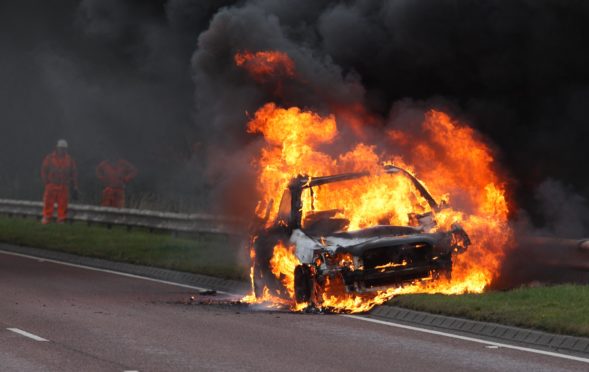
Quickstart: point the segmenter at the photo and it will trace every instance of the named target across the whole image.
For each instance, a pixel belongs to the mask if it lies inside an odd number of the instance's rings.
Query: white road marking
[[[530,348],[494,342],[486,340],[449,333],[422,328],[410,326],[402,324],[365,317],[354,315],[340,315],[342,316],[355,319],[380,324],[419,332],[442,336],[468,341],[485,344],[492,346],[506,348],[521,351],[533,353],[555,357],[589,363],[589,359],[570,355]]]
[[[499,349],[499,346],[495,345],[488,345],[486,346],[485,347],[485,348],[492,349]]]
[[[27,337],[36,341],[43,342],[48,342],[49,340],[43,338],[28,332],[22,330],[17,328],[7,328],[7,330],[8,330],[21,335]]]
[[[105,269],[103,269],[87,266],[49,259],[43,259],[43,262],[49,262],[66,266],[80,268],[95,271],[108,273],[131,278],[139,279],[170,285],[192,289],[200,291],[204,291],[211,290],[206,288],[188,285],[162,280],[131,274]],[[5,251],[0,250],[0,254],[4,254],[17,256],[31,259],[38,260],[38,257],[13,252]],[[238,295],[223,291],[215,291],[218,293],[229,295]]]
[[[589,359],[560,353],[500,343],[492,342],[486,340],[449,333],[422,328],[386,321],[355,315],[339,315],[341,316],[359,320],[400,328],[447,337],[494,346],[555,357],[589,363]],[[203,291],[209,290],[206,288],[198,287],[135,275],[104,269],[102,269],[55,260],[49,259],[43,259],[47,262],[73,267],[102,272],[113,274],[121,276],[145,280],[175,286]],[[0,250],[0,253],[10,255],[18,256],[31,259],[38,260],[38,257],[17,253]],[[239,294],[231,293],[222,291],[216,291],[219,293],[235,296],[242,296]]]

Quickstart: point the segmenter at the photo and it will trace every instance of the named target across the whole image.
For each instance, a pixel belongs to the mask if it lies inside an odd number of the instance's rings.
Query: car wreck
[[[305,200],[313,202],[313,198],[303,198],[303,191],[312,193],[315,188],[332,183],[349,182],[370,176],[369,172],[349,173],[320,177],[300,175],[292,179],[283,194],[277,216],[268,226],[257,232],[253,245],[254,254],[253,285],[256,296],[261,297],[265,288],[273,293],[286,293],[281,282],[271,273],[270,262],[275,244],[283,243],[294,248],[296,257],[299,263],[294,270],[294,298],[297,303],[307,303],[313,307],[321,307],[318,294],[328,278],[336,278],[344,285],[346,292],[364,293],[426,279],[431,280],[451,276],[453,255],[463,253],[470,244],[469,236],[457,223],[445,232],[436,227],[435,213],[448,206],[443,202],[438,204],[424,186],[411,173],[399,167],[390,165],[383,168],[384,173],[408,178],[416,191],[426,200],[430,210],[422,214],[409,213],[407,226],[380,225],[348,231],[350,221],[341,217],[340,210],[315,210],[312,206],[303,214]]]

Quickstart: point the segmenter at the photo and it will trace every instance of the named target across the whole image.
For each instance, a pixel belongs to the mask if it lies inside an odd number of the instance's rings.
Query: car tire
[[[261,269],[259,265],[255,264],[254,266],[253,273],[253,287],[255,296],[259,299],[263,298],[263,290],[265,286],[264,283],[262,274]]]
[[[434,280],[438,280],[443,279],[447,281],[451,281],[452,277],[452,269],[450,268],[445,268],[443,269],[439,269],[434,272],[433,275]]]
[[[298,303],[309,303],[312,297],[314,285],[313,280],[313,275],[309,266],[305,264],[296,266],[294,273],[294,285],[295,301]]]

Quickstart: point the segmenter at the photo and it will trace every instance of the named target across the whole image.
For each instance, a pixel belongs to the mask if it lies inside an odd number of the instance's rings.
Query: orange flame
[[[493,168],[493,155],[489,148],[472,128],[452,120],[448,115],[442,112],[432,110],[426,113],[419,135],[404,133],[404,143],[398,143],[398,133],[389,132],[391,144],[401,149],[421,178],[427,181],[427,187],[432,194],[441,196],[452,204],[453,209],[446,209],[435,215],[439,225],[446,228],[455,222],[460,223],[469,234],[473,244],[464,254],[455,256],[452,275],[453,281],[444,286],[439,284],[427,292],[460,293],[467,291],[480,292],[491,283],[499,271],[501,262],[512,238],[512,233],[507,224],[509,210],[505,195],[505,184]]]
[[[498,271],[500,263],[511,236],[507,221],[508,210],[503,182],[492,168],[493,158],[490,150],[471,128],[451,120],[449,116],[439,111],[431,111],[426,114],[419,137],[397,130],[389,133],[389,140],[398,148],[410,145],[411,151],[405,151],[406,158],[415,162],[415,166],[408,166],[403,158],[391,156],[389,160],[414,171],[419,170],[420,177],[435,196],[456,201],[460,209],[446,208],[435,215],[439,228],[448,229],[452,223],[460,222],[471,236],[473,244],[465,254],[455,256],[452,280],[423,280],[408,286],[361,294],[347,293],[343,285],[335,279],[328,280],[321,294],[322,305],[337,311],[366,311],[398,294],[415,292],[448,293],[481,292],[489,285]],[[270,221],[277,217],[278,201],[291,178],[297,174],[324,175],[353,171],[371,171],[374,175],[354,181],[353,185],[329,184],[318,188],[312,198],[317,210],[342,209],[339,216],[350,220],[349,230],[385,223],[407,226],[409,213],[422,213],[428,210],[427,204],[406,178],[387,175],[380,172],[384,159],[376,153],[376,147],[360,143],[350,151],[335,157],[318,149],[333,142],[339,132],[333,116],[322,117],[318,114],[294,108],[284,109],[270,103],[258,110],[248,126],[248,133],[262,133],[267,144],[256,163],[260,171],[258,183],[261,199],[256,212],[262,217],[269,211]],[[292,247],[285,247],[282,243],[276,246],[271,262],[272,272],[286,287],[293,307],[294,269],[298,263]],[[311,196],[307,195],[303,215],[310,214]]]
[[[295,74],[295,65],[293,61],[286,53],[275,51],[260,51],[253,53],[249,51],[245,51],[241,53],[237,53],[234,57],[234,61],[237,66],[245,69],[255,81],[261,83],[283,77],[293,77]]]
[[[296,266],[301,264],[294,254],[294,247],[287,247],[280,243],[274,247],[273,255],[270,261],[271,269],[272,274],[283,283],[288,292],[290,298],[294,298],[294,274]]]
[[[334,114],[325,116],[295,107],[281,108],[269,102],[258,110],[247,126],[248,133],[260,133],[266,142],[254,164],[258,170],[258,189],[260,197],[255,213],[261,218],[267,218],[265,226],[270,226],[278,216],[280,199],[290,180],[300,174],[315,176],[365,171],[372,174],[354,181],[328,184],[316,188],[313,194],[303,193],[303,221],[313,213],[311,206],[316,210],[337,210],[334,217],[350,221],[344,230],[351,230],[383,224],[408,225],[412,214],[434,211],[438,229],[447,230],[454,223],[460,223],[471,237],[472,245],[464,254],[454,256],[451,280],[426,278],[405,286],[361,294],[348,292],[339,278],[328,278],[321,289],[318,300],[322,305],[335,311],[356,312],[366,311],[398,294],[421,292],[454,294],[483,291],[493,281],[499,270],[501,261],[513,236],[507,222],[509,210],[505,195],[505,184],[494,168],[494,158],[491,150],[472,128],[451,118],[443,112],[432,110],[426,113],[418,131],[393,128],[386,133],[387,148],[396,150],[391,152],[370,144],[359,142],[347,152],[339,153],[335,145],[339,132]],[[265,302],[289,306],[298,311],[302,305],[294,302],[294,268],[299,264],[293,248],[280,243],[275,248],[270,264],[272,273],[287,288],[288,294],[271,293],[266,289],[262,298],[248,297],[248,301]],[[286,54],[278,52],[245,53],[234,56],[237,66],[245,66],[254,78],[278,73],[277,69],[290,76],[294,75],[294,65]],[[451,203],[452,207],[435,212],[407,178],[387,174],[382,171],[382,163],[394,163],[416,174],[436,199]],[[352,122],[353,132],[358,134],[360,123]],[[366,141],[367,136],[357,136]]]

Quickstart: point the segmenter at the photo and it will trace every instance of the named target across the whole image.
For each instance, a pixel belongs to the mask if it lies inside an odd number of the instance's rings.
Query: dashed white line
[[[48,342],[49,340],[43,338],[28,332],[22,330],[17,328],[7,328],[7,330],[21,335],[39,342]]]
[[[487,340],[480,339],[449,333],[422,328],[410,326],[389,321],[384,321],[366,317],[354,315],[342,315],[342,316],[374,323],[410,330],[425,333],[442,336],[468,341],[485,344],[492,347],[489,348],[497,347],[506,348],[521,351],[544,355],[583,362],[585,363],[589,363],[589,359],[581,357],[536,349],[529,348],[495,342],[491,342]]]

